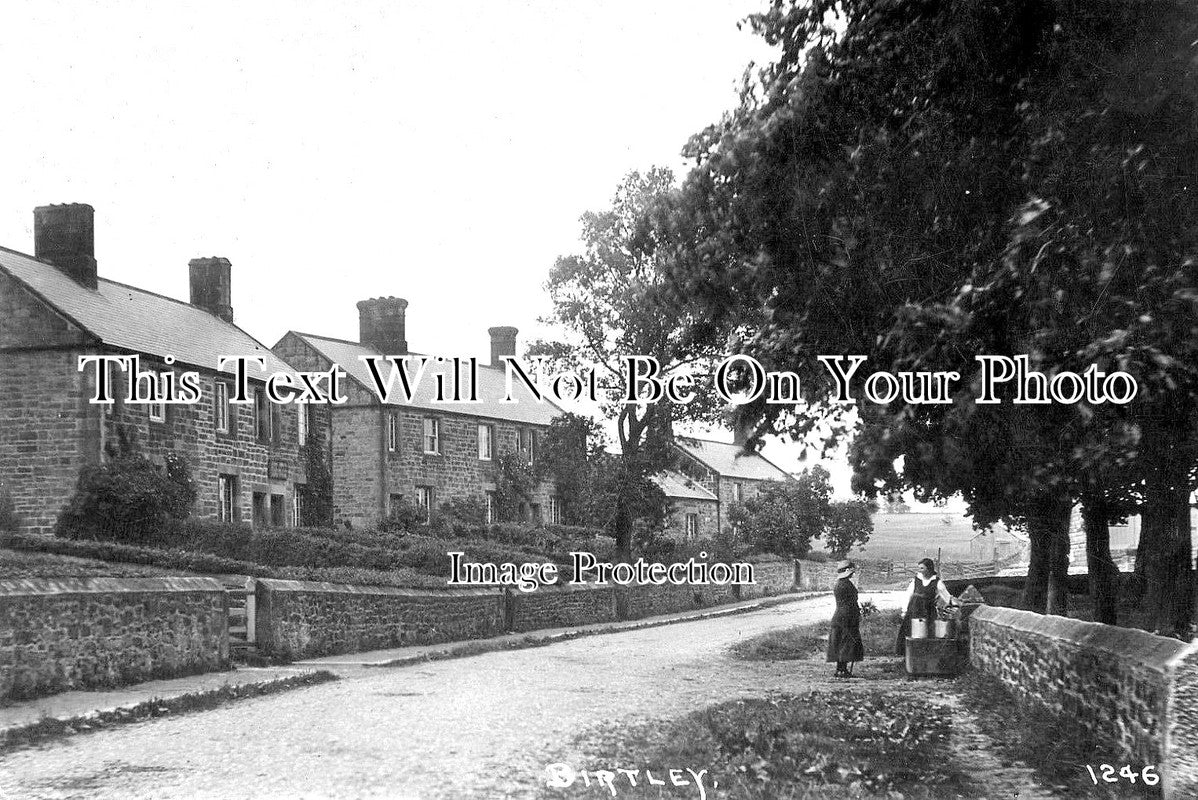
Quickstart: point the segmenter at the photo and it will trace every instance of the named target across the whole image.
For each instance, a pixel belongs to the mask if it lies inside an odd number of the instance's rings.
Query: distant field
[[[874,532],[866,545],[853,551],[851,555],[871,559],[885,559],[910,564],[924,557],[937,558],[938,548],[944,561],[968,561],[970,557],[970,541],[978,532],[973,529],[971,520],[958,514],[911,513],[901,514],[880,514],[874,514]]]

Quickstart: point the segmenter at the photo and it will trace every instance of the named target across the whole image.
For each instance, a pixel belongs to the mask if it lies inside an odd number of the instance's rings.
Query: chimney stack
[[[405,319],[408,300],[396,297],[381,297],[361,301],[357,303],[360,321],[360,344],[371,346],[384,355],[404,355],[408,353],[408,346],[405,334]]]
[[[97,264],[94,254],[94,209],[88,204],[64,204],[38,207],[34,209],[34,221],[35,257],[50,263],[82,285],[93,290],[97,288]]]
[[[231,264],[228,259],[217,257],[191,259],[189,263],[190,281],[190,303],[230,323],[233,323],[233,310],[231,304]]]
[[[738,413],[733,421],[733,443],[742,448],[748,443],[750,437],[754,430],[754,425],[747,420],[742,418]]]
[[[502,356],[516,356],[516,342],[518,331],[517,327],[505,326],[500,326],[487,329],[491,339],[491,350],[490,365],[498,367],[503,366]]]

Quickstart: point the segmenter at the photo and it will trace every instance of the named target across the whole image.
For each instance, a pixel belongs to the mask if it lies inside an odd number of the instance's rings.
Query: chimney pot
[[[193,259],[189,261],[190,289],[190,303],[230,323],[233,323],[233,310],[231,304],[231,263],[227,258],[215,257]]]
[[[408,353],[408,346],[406,338],[406,309],[409,302],[402,298],[388,296],[358,301],[360,329],[360,343],[374,348],[384,355],[404,355]]]
[[[518,331],[517,327],[505,326],[499,326],[487,329],[491,339],[491,350],[490,365],[495,366],[502,366],[503,362],[501,360],[503,356],[515,356]]]
[[[94,254],[94,209],[88,204],[60,204],[34,208],[34,237],[35,257],[50,263],[82,285],[93,290],[97,288],[97,264]]]

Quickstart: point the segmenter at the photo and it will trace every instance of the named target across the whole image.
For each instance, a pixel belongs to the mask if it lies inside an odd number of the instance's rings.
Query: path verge
[[[0,753],[39,744],[51,740],[159,717],[207,710],[238,700],[272,694],[338,679],[336,675],[326,670],[299,670],[287,668],[246,669],[149,682],[112,691],[94,692],[75,691],[18,703],[0,708]]]

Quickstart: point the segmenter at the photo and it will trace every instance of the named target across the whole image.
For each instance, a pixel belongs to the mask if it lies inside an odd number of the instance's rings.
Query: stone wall
[[[676,585],[598,586],[590,584],[544,587],[534,592],[492,589],[422,591],[313,582],[263,579],[257,580],[257,648],[268,655],[292,659],[402,646],[488,637],[508,631],[528,631],[641,618],[727,604],[740,599],[793,590],[781,576],[781,565],[770,564],[763,574],[767,582],[755,588],[730,584],[723,586]]]
[[[735,584],[717,585],[712,584],[698,587],[701,591],[701,605],[705,607],[736,602],[741,599],[740,594],[741,587]]]
[[[1096,762],[1160,766],[1167,797],[1198,797],[1198,644],[1187,644],[1140,631],[1005,608],[982,607],[972,615],[970,629],[971,660],[975,668],[999,678],[1024,704],[1037,705],[1076,723],[1079,733],[1089,733],[1105,751]]]
[[[794,561],[757,563],[753,565],[755,583],[740,586],[738,593],[740,599],[751,599],[759,597],[776,595],[793,591],[796,584],[796,574],[798,569]]]
[[[270,656],[291,659],[485,637],[505,631],[505,609],[503,592],[492,589],[421,591],[387,587],[346,585],[319,582],[259,579],[256,591],[257,648]]]
[[[1198,646],[1192,643],[1187,650],[1175,658],[1171,665],[1172,684],[1166,708],[1166,715],[1163,733],[1163,748],[1168,769],[1164,784],[1167,797],[1184,798],[1198,797]]]
[[[567,584],[561,587],[544,587],[533,592],[507,591],[508,626],[510,630],[519,632],[613,621],[618,618],[614,586],[572,585]]]
[[[79,351],[57,350],[5,352],[0,348],[0,488],[11,497],[23,530],[44,533],[51,531],[59,513],[75,489],[81,466],[99,461],[99,409],[83,402],[84,378],[77,370]]]
[[[797,563],[797,577],[795,582],[798,589],[808,591],[830,590],[835,580],[835,563],[800,560]]]
[[[793,590],[789,563],[756,564],[757,585],[566,586],[529,593],[501,589],[419,590],[266,579],[256,581],[256,646],[267,656],[294,659],[401,646],[483,638],[503,633],[635,619],[726,604],[742,599]],[[208,578],[0,580],[0,697],[26,697],[78,688],[91,688],[222,669],[229,667],[228,600],[221,582]]]
[[[206,578],[84,579],[36,579],[0,581],[0,697],[22,698],[68,690],[116,686],[141,681],[229,668],[226,592],[218,581]]]
[[[999,587],[1023,591],[1026,581],[1026,576],[991,576],[968,579],[945,579],[946,588],[955,595],[965,590],[969,585],[973,585],[984,594],[988,588]],[[1086,573],[1067,575],[1068,589],[1070,594],[1089,594],[1089,579]]]
[[[78,356],[90,346],[92,337],[5,272],[0,269],[0,490],[10,495],[24,530],[39,532],[51,531],[59,512],[76,485],[80,465],[98,460],[99,411],[84,402],[85,376],[78,371]]]
[[[692,610],[704,606],[704,590],[709,587],[686,585],[665,584],[660,586],[653,585],[617,586],[616,597],[618,615],[620,619],[628,620]]]

